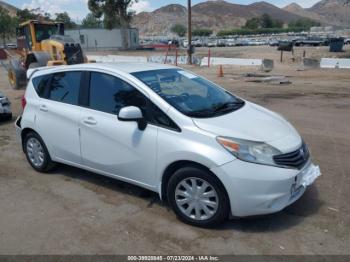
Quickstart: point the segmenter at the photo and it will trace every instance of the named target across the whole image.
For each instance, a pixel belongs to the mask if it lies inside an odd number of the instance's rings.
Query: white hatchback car
[[[177,67],[157,64],[88,64],[28,70],[29,83],[23,101],[24,114],[16,122],[17,132],[22,141],[23,149],[31,166],[37,171],[46,172],[57,163],[63,163],[135,184],[158,193],[162,199],[167,199],[180,219],[192,225],[209,226],[223,222],[229,217],[240,217],[273,213],[281,210],[298,199],[320,174],[319,168],[311,163],[308,148],[294,128],[279,115],[261,107],[237,97],[206,79]]]

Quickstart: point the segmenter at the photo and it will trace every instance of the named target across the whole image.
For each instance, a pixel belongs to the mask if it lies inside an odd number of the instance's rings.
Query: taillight
[[[27,103],[24,95],[21,100],[21,102],[23,110],[24,110]]]

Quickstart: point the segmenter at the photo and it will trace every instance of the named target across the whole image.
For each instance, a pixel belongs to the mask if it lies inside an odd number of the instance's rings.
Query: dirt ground
[[[74,168],[62,166],[50,174],[41,174],[34,172],[27,162],[15,137],[14,122],[0,123],[0,254],[221,254],[350,254],[350,113],[350,70],[321,70],[298,71],[299,62],[293,64],[288,53],[283,64],[277,62],[279,55],[274,49],[263,47],[232,49],[217,49],[213,51],[224,56],[251,57],[272,58],[276,60],[276,69],[268,75],[284,75],[292,83],[288,85],[276,85],[269,83],[246,82],[252,78],[244,77],[243,73],[258,73],[258,68],[224,67],[225,77],[217,78],[217,67],[208,68],[186,67],[223,86],[241,97],[283,114],[299,131],[311,148],[313,161],[321,167],[322,175],[307,191],[303,197],[293,205],[274,215],[242,219],[230,221],[215,229],[202,229],[189,226],[178,221],[172,211],[160,202],[156,194],[133,186]],[[21,113],[20,99],[25,90],[14,91],[9,86],[5,69],[0,65],[0,89],[11,99],[15,118]],[[307,48],[307,53],[311,56],[333,56],[324,48]],[[299,58],[304,49],[299,49],[296,53]],[[349,56],[348,50],[340,56]],[[198,51],[205,53],[204,49]]]

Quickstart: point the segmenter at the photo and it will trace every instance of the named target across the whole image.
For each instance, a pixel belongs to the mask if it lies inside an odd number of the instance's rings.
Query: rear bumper
[[[268,214],[278,212],[296,201],[303,195],[307,187],[313,183],[320,174],[319,168],[310,162],[301,170],[280,168],[276,167],[253,164],[238,160],[236,160],[222,166],[211,169],[219,178],[223,183],[230,199],[231,211],[233,217],[240,217],[251,216]]]

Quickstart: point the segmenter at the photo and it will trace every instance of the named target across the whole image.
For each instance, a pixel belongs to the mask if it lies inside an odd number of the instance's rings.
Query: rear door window
[[[62,72],[54,74],[52,78],[50,86],[50,90],[48,98],[54,101],[65,103],[73,105],[78,105],[80,85],[81,79],[81,72],[73,71],[75,72]]]

